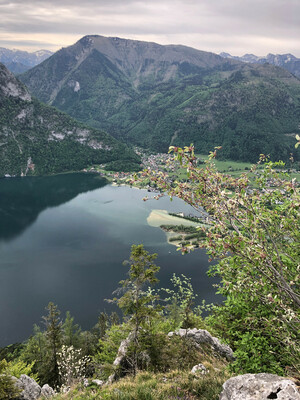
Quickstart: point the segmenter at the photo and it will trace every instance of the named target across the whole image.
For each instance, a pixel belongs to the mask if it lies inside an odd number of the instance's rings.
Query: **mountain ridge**
[[[54,54],[59,55],[64,55],[65,59],[65,65],[51,65],[53,74],[55,79],[59,78],[62,72],[57,70],[63,67],[64,73],[69,74],[75,69],[95,50],[102,53],[106,57],[125,74],[128,79],[132,78],[132,70],[136,72],[137,76],[142,75],[146,76],[152,72],[153,66],[147,68],[147,60],[151,60],[156,55],[155,63],[180,63],[184,61],[193,62],[193,65],[203,68],[220,65],[224,64],[223,58],[215,54],[198,50],[182,45],[162,45],[152,42],[146,42],[135,40],[125,39],[114,37],[107,37],[96,35],[89,35],[83,37],[73,45],[61,49]],[[49,102],[48,86],[42,86],[38,92],[38,97],[44,101]],[[174,77],[175,71],[168,71],[167,75],[163,76],[159,81],[166,81]],[[43,63],[34,70],[39,73],[45,64]],[[50,94],[50,104],[52,104],[55,98],[55,94]],[[208,62],[198,55],[205,55],[210,61]],[[134,81],[134,87],[138,86],[139,81]],[[48,61],[49,64],[54,61],[52,56]],[[237,62],[231,60],[229,63],[234,65]],[[185,57],[177,49],[183,50]],[[31,76],[30,71],[23,76]],[[29,77],[29,87],[31,86]],[[120,59],[121,55],[124,58]]]
[[[54,53],[48,50],[38,50],[34,52],[29,52],[21,50],[15,49],[7,49],[0,46],[0,62],[4,64],[9,70],[15,74],[19,74],[24,72],[37,65],[46,59]]]
[[[58,108],[84,123],[106,131],[124,142],[149,148],[156,151],[167,151],[169,145],[185,145],[192,142],[203,152],[209,152],[215,145],[223,145],[223,157],[256,162],[260,153],[264,152],[276,158],[281,156],[287,159],[292,149],[293,138],[282,135],[299,133],[300,115],[300,80],[282,68],[267,64],[252,64],[230,59],[184,46],[170,45],[165,46],[153,43],[93,35],[84,37],[73,45],[62,49],[40,64],[19,77],[39,99]]]
[[[289,53],[285,54],[274,54],[270,53],[265,56],[257,56],[253,54],[246,54],[242,56],[232,56],[231,54],[223,52],[219,54],[224,58],[228,58],[244,62],[264,64],[265,63],[273,64],[273,65],[281,67],[292,73],[297,77],[300,78],[300,58],[295,57],[294,55]]]

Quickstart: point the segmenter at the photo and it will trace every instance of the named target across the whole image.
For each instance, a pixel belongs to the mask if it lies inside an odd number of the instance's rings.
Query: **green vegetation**
[[[195,226],[169,225],[161,226],[168,232],[180,233],[181,251],[186,253],[204,242],[211,259],[217,259],[218,263],[211,266],[209,274],[219,276],[218,292],[226,299],[220,305],[196,306],[196,297],[190,279],[183,275],[179,277],[174,274],[171,280],[174,288],[154,290],[152,286],[158,283],[156,275],[159,268],[154,262],[157,254],[149,254],[142,245],[132,245],[130,259],[124,263],[129,266],[128,278],[120,282],[121,287],[113,300],[123,312],[122,320],[114,313],[109,316],[102,312],[94,329],[83,333],[68,312],[63,323],[56,306],[52,303],[48,304],[44,330],[36,326],[33,334],[24,344],[1,350],[0,375],[0,395],[9,398],[12,385],[10,374],[17,375],[25,371],[42,383],[49,383],[56,387],[73,386],[70,393],[60,395],[59,399],[162,399],[174,396],[180,399],[217,399],[223,382],[233,373],[251,373],[266,372],[299,377],[300,365],[299,331],[300,315],[299,270],[299,215],[300,201],[298,184],[281,171],[285,168],[283,162],[272,163],[262,155],[259,164],[259,172],[256,165],[238,178],[219,172],[213,160],[218,150],[211,153],[208,160],[199,166],[192,146],[183,149],[173,147],[177,160],[187,171],[187,180],[183,182],[171,180],[166,172],[148,170],[147,177],[159,190],[183,199],[198,210],[204,209],[210,216],[211,225],[200,231]],[[168,332],[183,328],[193,328],[209,330],[230,345],[235,353],[235,359],[230,363],[215,354],[209,346],[194,345],[187,337],[167,336]],[[81,383],[84,376],[102,379],[123,379],[102,388],[92,385],[85,389]],[[210,371],[196,379],[190,372],[191,367],[202,362]],[[126,345],[126,355],[117,367],[113,364],[122,340]],[[211,312],[206,318],[202,317],[202,310]],[[253,176],[257,180],[253,187]]]
[[[0,360],[0,398],[4,400],[9,400],[17,397],[20,392],[15,386],[13,381],[10,375],[6,372],[6,368],[7,364],[5,360]]]
[[[20,83],[14,78],[13,83],[4,66],[0,66],[0,83],[4,88],[10,83],[17,87],[21,94],[20,97],[8,96],[4,90],[0,92],[0,177],[6,174],[13,175],[30,175],[34,174],[39,175],[50,174],[67,171],[78,171],[90,165],[113,162],[114,168],[123,168],[134,171],[138,169],[140,160],[136,154],[126,146],[104,132],[85,126],[52,107],[44,105],[35,99],[30,100],[29,95]]]
[[[199,233],[199,231],[196,227],[192,226],[178,225],[162,225],[159,227],[165,231],[170,232],[170,231],[175,232],[195,234]],[[172,215],[177,215],[176,216],[178,215],[174,214]]]
[[[166,173],[148,171],[148,178],[152,180],[156,186],[171,196],[182,198],[195,208],[204,208],[212,217],[212,225],[207,231],[205,245],[211,258],[217,258],[219,263],[211,267],[210,274],[219,276],[221,280],[218,292],[227,298],[222,306],[213,306],[212,313],[205,321],[232,346],[237,357],[231,368],[237,372],[270,372],[284,374],[287,368],[297,373],[299,369],[300,350],[299,345],[300,300],[298,267],[299,263],[299,189],[296,182],[280,172],[285,167],[282,162],[275,163],[267,162],[265,156],[261,156],[260,164],[264,164],[263,168],[256,176],[256,185],[255,190],[247,174],[242,174],[239,179],[220,173],[212,160],[216,155],[216,151],[210,154],[210,158],[202,167],[198,167],[192,146],[183,149],[173,148],[177,158],[187,170],[189,178],[188,182],[170,181]],[[183,244],[181,250],[188,253],[193,246]],[[256,173],[255,165],[249,173]]]
[[[130,259],[124,264],[129,264],[130,266],[128,279],[120,282],[124,290],[124,294],[118,299],[114,299],[123,312],[125,316],[129,316],[128,322],[132,327],[131,333],[132,337],[131,342],[131,358],[130,363],[135,375],[137,371],[140,363],[139,357],[142,350],[140,340],[142,329],[148,334],[151,322],[157,315],[159,308],[153,306],[157,296],[152,294],[151,290],[145,291],[151,284],[151,286],[158,282],[156,275],[160,268],[153,263],[158,254],[149,254],[142,245],[137,246],[133,244]],[[148,307],[151,303],[152,307]]]
[[[149,254],[142,245],[132,246],[130,259],[124,264],[129,266],[129,278],[121,282],[122,289],[118,297],[113,300],[123,311],[124,319],[121,323],[114,312],[109,316],[105,313],[101,313],[97,325],[89,332],[82,332],[68,312],[63,323],[57,308],[52,302],[47,305],[44,330],[36,326],[33,335],[11,356],[12,361],[2,363],[7,378],[11,372],[18,376],[24,372],[30,374],[42,385],[47,382],[57,388],[73,387],[70,393],[58,398],[96,398],[100,396],[104,398],[115,398],[117,388],[125,399],[130,389],[132,396],[143,396],[147,391],[149,398],[155,399],[168,394],[180,393],[192,396],[202,393],[205,399],[215,398],[221,389],[221,385],[229,374],[226,370],[227,361],[213,353],[209,345],[199,346],[188,338],[176,336],[170,338],[166,335],[172,330],[191,327],[206,328],[201,316],[201,308],[195,306],[194,302],[197,296],[194,292],[190,279],[184,276],[178,277],[174,274],[172,279],[173,289],[162,289],[156,292],[148,286],[158,282],[156,275],[159,269],[154,263],[157,254]],[[136,375],[136,379],[127,378],[102,389],[92,385],[87,388],[81,387],[84,376],[105,379],[112,374],[120,378],[128,373]],[[122,340],[129,340],[126,357],[117,370],[112,366]],[[188,372],[195,364],[203,363],[209,371],[197,378]],[[157,384],[145,385],[145,393],[139,383],[151,381]]]
[[[120,164],[120,168],[124,167],[134,170],[138,168],[138,157],[129,149],[104,133],[86,127],[76,122],[66,115],[35,101],[28,104],[20,104],[14,100],[7,100],[5,107],[1,108],[0,115],[0,126],[2,130],[8,129],[9,133],[13,130],[13,135],[9,136],[6,146],[1,146],[0,174],[8,173],[12,175],[24,173],[41,175],[67,171],[78,171],[90,165],[114,161],[115,169]],[[80,131],[89,133],[89,141],[95,141],[95,143],[102,143],[110,150],[100,149],[95,149],[78,141]],[[23,108],[30,114],[25,123],[16,118]],[[61,136],[64,140],[55,140],[51,135],[52,130]],[[28,158],[31,158],[34,168],[27,169]],[[34,130],[31,128],[34,123]]]
[[[173,289],[161,289],[155,292],[152,286],[158,282],[156,274],[160,268],[153,263],[157,254],[149,254],[142,245],[133,245],[130,258],[125,264],[129,266],[128,278],[120,282],[121,289],[113,300],[123,311],[124,320],[120,322],[116,314],[101,313],[97,325],[89,332],[82,332],[68,312],[63,324],[54,303],[49,303],[45,318],[45,330],[35,327],[34,334],[27,342],[16,348],[10,362],[2,361],[1,366],[5,374],[0,376],[4,383],[5,393],[11,391],[9,373],[18,374],[22,371],[26,371],[42,383],[50,382],[57,387],[71,386],[70,393],[58,395],[58,399],[162,399],[174,396],[180,399],[190,399],[217,400],[223,383],[229,378],[232,372],[269,372],[282,374],[287,373],[297,375],[298,371],[297,322],[297,306],[298,296],[292,285],[292,281],[286,282],[286,275],[295,282],[293,263],[296,248],[295,237],[300,234],[289,227],[284,230],[284,237],[289,231],[289,242],[284,244],[280,238],[275,239],[277,246],[283,245],[286,252],[284,261],[289,267],[278,270],[280,281],[276,283],[266,269],[263,278],[259,273],[264,266],[264,257],[259,253],[259,264],[256,260],[252,252],[253,263],[247,265],[239,249],[245,249],[233,230],[224,230],[222,236],[223,242],[219,240],[220,225],[218,224],[207,233],[207,245],[211,254],[220,256],[220,262],[211,268],[212,273],[217,272],[223,279],[218,291],[227,297],[223,305],[195,306],[197,295],[194,291],[190,279],[183,275],[172,277]],[[199,346],[187,337],[167,336],[168,332],[181,328],[194,328],[211,330],[230,343],[235,350],[236,359],[230,363],[214,353],[209,345]],[[110,376],[119,380],[101,388],[94,384],[84,387],[81,382],[85,376],[106,380]],[[266,214],[272,204],[272,211],[282,209],[289,222],[295,217],[295,209],[289,211],[283,203],[277,209],[272,200],[264,211],[264,220],[270,230]],[[126,355],[117,369],[113,366],[121,341],[126,339]],[[200,362],[208,369],[207,373],[196,376],[190,372],[191,368]],[[266,242],[264,238],[260,239],[264,246],[271,246],[274,239],[272,231],[268,230]],[[202,311],[207,309],[212,312],[206,319],[201,318]],[[290,192],[289,200],[299,207],[296,197]],[[254,235],[257,227],[255,219],[250,222]],[[212,186],[209,191],[209,202],[214,202]],[[290,286],[289,290],[283,291],[283,283]],[[274,253],[272,259],[273,263],[278,262]],[[263,198],[261,194],[259,203],[262,207]],[[228,246],[232,239],[229,249],[232,255],[228,255]],[[251,239],[248,234],[243,240]],[[249,252],[253,251],[248,242]],[[275,200],[280,195],[276,191]],[[201,192],[202,199],[206,192]],[[281,215],[281,223],[285,225]],[[187,227],[194,231],[195,227]],[[244,267],[240,268],[242,260]]]
[[[133,161],[127,160],[118,160],[116,161],[112,161],[106,164],[104,169],[107,171],[125,172],[129,172],[136,171],[134,172],[140,171],[141,168],[140,165]]]
[[[195,247],[199,247],[199,243],[202,239],[206,237],[205,231],[201,228],[197,228],[193,226],[175,225],[161,225],[160,228],[166,232],[177,233],[181,233],[181,235],[171,236],[167,238],[170,243],[175,242],[180,245],[195,245]],[[194,221],[195,218],[191,217],[186,219]],[[195,240],[191,242],[192,238]],[[170,214],[176,216],[176,214]],[[186,217],[181,217],[184,218]]]
[[[214,146],[223,145],[219,157],[227,159],[256,162],[260,153],[269,154],[273,160],[283,159],[287,162],[293,149],[294,136],[299,131],[300,81],[288,72],[270,65],[245,64],[219,58],[213,55],[186,48],[176,48],[184,61],[172,60],[173,55],[168,53],[169,62],[161,62],[160,53],[169,49],[157,45],[158,50],[154,49],[150,59],[146,50],[149,44],[140,42],[137,50],[134,42],[126,41],[131,51],[130,63],[127,58],[128,50],[122,51],[122,41],[115,47],[111,39],[107,39],[107,47],[101,52],[101,43],[97,44],[97,37],[93,37],[94,46],[84,38],[73,46],[60,51],[40,65],[27,72],[21,77],[23,81],[38,98],[55,106],[77,119],[93,127],[103,129],[122,141],[158,151],[167,151],[169,145],[182,146],[186,143],[192,143],[205,154]],[[85,58],[76,68],[78,55],[82,56],[84,48]],[[76,81],[80,86],[80,90],[74,92]],[[107,57],[108,48],[115,50]]]
[[[199,218],[198,217],[182,216],[177,213],[178,214],[174,213],[169,213],[169,215],[175,216],[179,218],[181,218],[194,222],[199,222]]]
[[[217,400],[222,389],[222,385],[224,381],[230,378],[230,374],[224,368],[217,371],[213,371],[207,376],[195,376],[187,372],[180,370],[175,370],[171,372],[163,373],[139,372],[136,377],[129,376],[103,389],[98,389],[93,385],[87,388],[77,388],[70,393],[72,394],[62,395],[57,397],[58,400],[70,399],[77,400],[95,400],[99,398],[110,400],[159,400],[172,399],[191,400],[195,399],[210,400]],[[212,364],[205,364],[208,369],[212,368]]]
[[[252,163],[246,162],[242,162],[230,160],[220,160],[217,158],[215,158],[214,161],[216,167],[218,171],[224,173],[228,173],[237,172],[240,174],[245,171],[249,171],[252,167]],[[199,160],[203,163],[209,159],[208,155],[199,154],[201,155],[196,155]]]
[[[46,309],[48,314],[42,318],[45,322],[45,329],[35,326],[33,334],[22,346],[18,354],[13,354],[12,365],[25,364],[30,367],[30,375],[36,378],[41,385],[47,383],[56,388],[60,386],[64,381],[64,377],[62,377],[60,372],[63,348],[68,349],[72,348],[79,351],[82,358],[94,353],[97,346],[98,337],[98,323],[92,332],[84,332],[74,323],[74,319],[67,312],[64,324],[60,317],[60,312],[53,303],[49,303]],[[8,365],[8,371],[12,368]]]

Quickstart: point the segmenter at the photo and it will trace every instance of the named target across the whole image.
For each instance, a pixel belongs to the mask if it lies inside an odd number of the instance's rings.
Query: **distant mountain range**
[[[281,54],[283,55],[277,54],[275,55],[271,53],[264,57],[260,57],[252,54],[246,54],[240,57],[236,56],[233,56],[228,53],[220,53],[220,56],[227,58],[238,60],[243,62],[252,63],[257,63],[261,64],[268,63],[276,66],[281,67],[292,73],[300,79],[300,59],[291,54]]]
[[[33,52],[28,52],[14,49],[12,50],[0,47],[0,62],[4,64],[9,70],[15,74],[19,74],[24,72],[37,65],[49,57],[54,53],[47,50],[40,50]]]
[[[252,64],[183,46],[171,45],[164,46],[154,43],[93,35],[84,37],[73,45],[62,49],[35,67],[20,76],[31,92],[41,100],[58,108],[86,124],[106,131],[122,141],[159,151],[166,151],[169,145],[187,145],[194,143],[198,152],[207,153],[217,145],[223,145],[222,153],[224,158],[252,161],[257,161],[260,153],[270,154],[274,158],[289,159],[289,153],[294,150],[295,134],[299,132],[300,116],[300,80],[282,68],[268,64]]]
[[[82,169],[94,163],[105,163],[118,160],[121,168],[137,167],[139,160],[135,153],[126,146],[104,132],[85,126],[67,115],[32,98],[28,91],[3,64],[0,65],[0,177],[7,175],[18,175],[45,174]]]

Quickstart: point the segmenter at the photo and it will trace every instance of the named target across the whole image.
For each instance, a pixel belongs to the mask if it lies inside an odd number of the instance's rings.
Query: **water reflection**
[[[13,238],[21,233],[36,220],[39,214],[44,210],[48,208],[58,206],[74,198],[79,194],[105,186],[107,181],[94,174],[77,173],[75,174],[67,174],[45,177],[32,177],[20,178],[0,179],[0,239],[8,240]]]
[[[0,216],[1,220],[0,241],[0,347],[12,343],[26,339],[32,332],[33,323],[40,323],[46,305],[51,301],[57,304],[63,315],[68,309],[82,329],[89,329],[96,323],[98,314],[110,306],[105,300],[112,297],[112,293],[118,286],[118,282],[127,277],[127,269],[122,262],[129,257],[131,244],[143,243],[150,253],[158,253],[157,263],[161,268],[158,275],[160,287],[169,287],[171,275],[183,273],[192,279],[195,290],[199,295],[199,304],[203,298],[208,302],[216,301],[215,290],[211,285],[217,281],[207,277],[208,259],[203,249],[184,256],[166,241],[166,234],[159,228],[148,225],[147,218],[154,209],[189,213],[194,210],[175,197],[172,202],[166,197],[159,200],[142,201],[146,191],[108,185],[94,175],[72,174],[50,177],[4,180],[0,180]]]

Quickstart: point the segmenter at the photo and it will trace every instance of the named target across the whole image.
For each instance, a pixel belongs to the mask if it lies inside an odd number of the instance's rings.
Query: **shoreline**
[[[165,233],[168,244],[178,247],[181,242],[185,240],[185,238],[189,233],[181,233],[177,232],[167,231],[161,228],[161,225],[170,225],[181,226],[179,225],[188,226],[195,227],[195,228],[203,226],[203,224],[185,219],[181,217],[177,217],[169,214],[166,210],[152,210],[147,218],[147,222],[149,226],[156,227],[162,229]],[[169,240],[174,237],[181,235],[182,239],[174,241]]]
[[[166,210],[159,210],[155,209],[157,210],[152,210],[148,217],[147,218],[147,222],[150,226],[155,227],[159,227],[162,225],[178,225],[191,226],[198,227],[202,225],[201,223],[191,221],[183,218],[170,215],[169,214]]]

